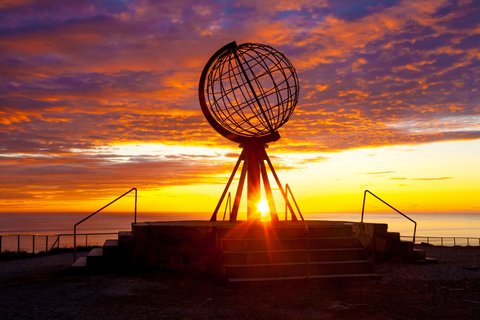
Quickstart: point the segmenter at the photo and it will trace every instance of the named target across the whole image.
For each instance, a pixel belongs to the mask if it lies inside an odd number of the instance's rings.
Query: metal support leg
[[[266,152],[265,153],[265,160],[266,160],[273,175],[280,190],[288,208],[290,210],[291,214],[292,221],[298,221],[298,220],[294,212],[293,208],[289,202],[287,198],[287,194],[282,185],[278,177],[270,160]]]
[[[235,222],[237,218],[239,207],[244,185],[245,183],[245,179],[247,172],[248,164],[244,162],[244,165],[243,165],[241,174],[235,197],[234,203],[230,218],[230,222]]]
[[[235,175],[241,162],[244,158],[244,151],[243,149],[231,174],[230,176],[226,186],[216,207],[211,217],[210,221],[216,221],[217,219],[217,214],[226,195]]]
[[[271,219],[276,222],[279,221],[275,205],[271,188],[265,166],[265,165],[262,159],[260,166],[261,166],[261,170],[262,178],[264,185],[267,199],[270,213]]]

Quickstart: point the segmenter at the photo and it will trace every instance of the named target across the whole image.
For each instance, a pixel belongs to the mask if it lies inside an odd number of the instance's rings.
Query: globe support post
[[[259,146],[254,143],[252,143],[245,146],[247,157],[247,219],[252,220],[258,219],[258,205],[260,201],[261,197],[260,186],[260,174],[261,160],[259,152]]]
[[[286,195],[281,185],[277,175],[265,150],[265,144],[257,142],[252,142],[245,144],[237,162],[211,218],[210,221],[217,221],[217,215],[239,167],[242,163],[242,168],[232,209],[229,220],[233,222],[237,221],[238,214],[245,184],[247,189],[247,219],[254,222],[261,219],[258,208],[258,204],[261,199],[262,190],[264,190],[269,209],[270,218],[273,222],[279,220],[267,171],[266,161],[282,195],[286,201]],[[297,221],[293,208],[289,207],[293,221]]]
[[[240,159],[244,161],[244,163],[240,177],[239,183],[236,194],[233,207],[230,218],[230,222],[233,222],[237,220],[241,197],[243,192],[243,186],[245,181],[247,170],[247,165],[245,165],[245,152],[242,152],[243,157]]]
[[[242,149],[242,152],[238,159],[236,164],[229,179],[225,188],[218,203],[210,220],[211,221],[216,221],[216,217],[221,205],[223,201],[232,182],[238,168],[242,161],[244,152]],[[237,198],[238,197],[234,198],[237,199]],[[231,215],[232,217],[232,212]],[[236,213],[235,216],[236,218]]]

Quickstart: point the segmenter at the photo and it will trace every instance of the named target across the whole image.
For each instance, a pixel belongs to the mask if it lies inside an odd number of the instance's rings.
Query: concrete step
[[[352,260],[350,261],[338,261],[312,262],[308,264],[304,263],[289,263],[267,264],[237,265],[226,265],[224,266],[227,279],[240,278],[257,278],[280,277],[294,277],[305,276],[306,274],[314,276],[321,275],[351,274],[368,273],[373,273],[373,266],[368,260]]]
[[[90,269],[94,269],[94,270],[103,268],[103,261],[104,263],[103,256],[103,248],[94,248],[87,254],[86,259],[87,267]]]
[[[105,266],[111,267],[115,267],[119,262],[120,253],[120,249],[118,244],[118,240],[114,239],[109,239],[104,242],[103,249],[103,262]]]
[[[424,250],[416,248],[414,248],[413,251],[413,259],[417,260],[421,260],[426,258],[426,252]]]
[[[401,237],[399,232],[387,232],[386,235],[388,241],[391,241],[400,242]]]
[[[414,263],[419,264],[438,264],[439,262],[440,261],[436,258],[430,257],[424,257],[426,258],[416,260]]]
[[[119,231],[118,234],[118,246],[121,247],[130,247],[133,241],[133,235],[132,231]]]
[[[223,264],[259,264],[274,263],[297,262],[302,262],[306,261],[306,250],[302,249],[300,250],[282,250],[260,251],[226,251],[222,252]],[[366,259],[367,253],[364,248],[336,248],[334,249],[313,249],[309,250],[309,261],[313,262],[320,261],[330,261],[359,260]]]
[[[86,268],[87,266],[87,258],[85,257],[79,257],[72,265],[71,267],[75,269],[80,268]]]
[[[118,260],[120,264],[124,267],[132,264],[133,256],[134,239],[133,232],[131,231],[120,231],[118,234]]]
[[[282,281],[282,282],[289,281],[300,281],[329,280],[333,280],[337,281],[342,279],[350,281],[355,280],[376,280],[381,279],[380,275],[373,273],[359,274],[341,274],[323,275],[303,276],[281,277],[243,278],[236,278],[228,279],[227,282],[234,285],[238,284],[259,283],[275,282]]]
[[[121,249],[119,249],[119,241],[115,239],[107,239],[104,243],[103,247],[93,248],[86,256],[78,258],[72,266],[72,269],[78,269],[82,268],[88,270],[88,272],[102,272],[111,268],[111,270],[124,267],[125,261],[120,258],[124,257],[122,255]]]
[[[218,234],[219,238],[228,239],[241,239],[245,238],[250,239],[263,239],[267,238],[271,239],[284,238],[293,238],[304,237],[307,231],[310,237],[348,237],[352,236],[352,229],[351,225],[314,226],[310,226],[306,229],[304,223],[299,223],[295,226],[273,227],[269,225],[237,227],[235,228],[218,228]]]
[[[400,244],[400,248],[402,252],[406,252],[413,253],[414,247],[414,246],[413,242],[409,241],[401,241]]]
[[[97,248],[90,249],[92,250],[87,254],[87,260],[90,259],[92,259],[103,256],[103,248],[101,247],[97,247]]]
[[[121,238],[125,238],[132,237],[133,235],[132,231],[119,231],[118,234],[119,239]]]
[[[103,255],[105,258],[105,260],[112,261],[117,259],[119,250],[118,241],[118,240],[113,239],[109,239],[104,242],[103,249]]]
[[[113,247],[118,247],[118,240],[116,239],[109,239],[105,240],[103,247],[105,248],[110,247],[115,248]]]
[[[259,251],[282,250],[306,249],[306,238],[285,238],[283,239],[222,239],[220,246],[222,251]],[[324,238],[308,238],[308,248],[313,249],[340,248],[361,248],[362,246],[358,239],[354,237],[329,237]]]

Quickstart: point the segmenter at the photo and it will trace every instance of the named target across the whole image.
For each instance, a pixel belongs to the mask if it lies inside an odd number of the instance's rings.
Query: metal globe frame
[[[243,149],[211,218],[211,221],[216,221],[218,212],[224,200],[239,167],[243,163],[232,209],[230,215],[230,221],[235,222],[237,218],[244,186],[246,180],[247,186],[247,219],[256,221],[260,219],[257,205],[260,200],[262,181],[265,192],[272,221],[279,221],[267,172],[267,164],[284,198],[292,220],[298,220],[269,158],[266,152],[266,143],[278,140],[280,136],[277,130],[288,121],[293,112],[298,101],[299,83],[294,67],[284,55],[272,47],[260,44],[246,43],[239,45],[232,41],[220,49],[209,59],[202,72],[199,83],[199,100],[203,114],[211,126],[219,133],[230,140],[239,143]]]
[[[206,64],[200,77],[199,90],[199,98],[202,110],[207,120],[214,129],[225,137],[235,142],[243,143],[254,140],[260,142],[271,142],[279,139],[278,128],[288,121],[298,101],[299,85],[294,67],[283,54],[270,46],[251,43],[246,43],[238,45],[234,41],[223,47],[214,54]]]

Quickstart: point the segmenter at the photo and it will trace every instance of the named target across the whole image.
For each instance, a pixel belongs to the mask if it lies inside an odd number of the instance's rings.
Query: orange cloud
[[[216,50],[230,41],[267,43],[274,46],[288,57],[297,70],[300,83],[300,99],[295,113],[280,131],[282,139],[270,147],[281,152],[301,152],[343,150],[352,148],[461,139],[478,139],[479,87],[476,72],[480,55],[478,45],[480,30],[477,8],[469,2],[413,1],[344,4],[334,1],[306,1],[170,2],[101,2],[77,1],[57,3],[53,0],[47,3],[25,1],[14,3],[10,1],[0,4],[0,68],[2,75],[0,105],[0,190],[6,191],[13,204],[24,199],[58,199],[72,192],[94,197],[89,188],[105,193],[113,192],[112,174],[131,184],[140,184],[151,187],[161,183],[176,185],[213,181],[212,175],[229,170],[229,166],[202,157],[199,169],[190,165],[187,157],[162,161],[148,157],[141,159],[134,157],[124,163],[111,163],[112,154],[81,155],[88,150],[114,144],[151,143],[218,146],[229,143],[215,133],[205,120],[198,105],[197,88],[199,76],[205,63]],[[293,165],[303,166],[300,160]]]

